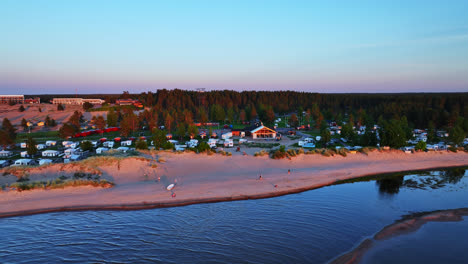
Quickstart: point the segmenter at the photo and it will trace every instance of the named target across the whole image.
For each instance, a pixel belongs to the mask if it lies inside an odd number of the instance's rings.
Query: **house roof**
[[[262,129],[266,129],[274,133],[276,133],[276,131],[265,126],[262,125],[258,127],[251,131],[251,133],[255,133],[261,130]]]

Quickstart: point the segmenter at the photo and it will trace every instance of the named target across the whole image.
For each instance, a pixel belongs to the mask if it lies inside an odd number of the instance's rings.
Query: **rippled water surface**
[[[453,172],[439,171],[401,176],[386,177],[382,179],[336,185],[306,192],[268,199],[193,205],[182,207],[132,211],[97,211],[52,213],[0,219],[0,263],[81,263],[85,262],[172,263],[324,263],[351,249],[386,226],[406,215],[419,212],[468,207],[468,180],[464,169]],[[445,252],[453,252],[461,257],[468,258],[468,254],[456,249],[467,248],[467,220],[456,223],[429,223],[414,233],[392,239],[373,248],[364,259],[367,263],[385,262],[390,263],[414,262],[413,253],[423,251],[430,255],[431,248],[437,248],[431,252],[443,259],[449,259],[449,255],[444,256]],[[449,239],[453,251],[443,250],[447,243],[428,243],[429,238]],[[398,258],[386,252],[400,252]],[[460,257],[449,263],[456,263]],[[461,234],[456,230],[464,230]],[[408,249],[398,251],[402,247]]]

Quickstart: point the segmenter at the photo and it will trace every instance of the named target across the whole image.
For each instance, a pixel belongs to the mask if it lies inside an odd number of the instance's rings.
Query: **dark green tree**
[[[156,150],[158,150],[163,147],[166,142],[167,142],[166,133],[165,131],[158,128],[154,128],[152,132],[152,136],[153,144],[154,145]]]
[[[299,122],[298,118],[297,118],[296,114],[293,113],[290,117],[290,120],[289,118],[288,123],[291,127],[296,128],[298,126]]]
[[[24,131],[27,131],[28,129],[28,124],[27,120],[23,118],[21,121],[21,126],[22,126]]]
[[[209,145],[207,144],[209,143],[207,143],[203,141],[203,142],[200,143],[197,147],[198,152],[201,153],[206,151],[210,151],[211,149]]]
[[[193,138],[197,136],[199,132],[198,127],[194,125],[190,125],[188,128],[188,132],[189,136],[193,137]]]
[[[399,121],[394,119],[393,119],[389,122],[385,122],[381,131],[381,142],[383,146],[389,146],[393,148],[400,148],[406,145],[406,134],[402,128]]]
[[[64,138],[64,139],[68,138],[72,136],[77,132],[76,128],[72,125],[68,123],[65,123],[59,130],[59,137]]]
[[[20,112],[24,112],[25,110],[24,106],[22,105],[20,105],[19,110]]]
[[[345,138],[349,140],[352,140],[355,136],[356,133],[355,132],[351,123],[348,122],[348,123],[342,126],[341,135],[344,139]]]
[[[7,132],[9,136],[12,140],[16,139],[16,130],[11,123],[8,118],[4,118],[2,124],[2,129]]]
[[[187,131],[185,123],[181,122],[179,122],[177,126],[177,134],[179,137],[179,139],[183,139],[185,136]]]
[[[375,132],[368,126],[366,126],[366,129],[364,134],[361,138],[361,145],[364,146],[376,146],[378,142],[377,136]]]
[[[27,140],[27,145],[26,150],[28,155],[32,157],[33,156],[38,152],[38,150],[36,146],[36,142],[34,138],[31,136],[29,136]]]
[[[86,140],[82,142],[81,145],[81,149],[84,151],[92,151],[93,149],[93,143],[92,145],[91,141]]]
[[[428,142],[435,142],[436,140],[436,135],[434,123],[435,122],[431,121],[430,120],[427,134],[427,138]]]
[[[463,130],[460,126],[454,126],[449,132],[449,138],[453,143],[454,144],[458,146],[462,143],[465,137],[465,134]]]
[[[135,147],[137,149],[143,150],[147,150],[148,148],[148,146],[146,140],[141,140],[141,139],[137,141]]]
[[[419,141],[415,146],[415,150],[425,151],[427,147],[427,146],[426,142],[422,141]]]
[[[57,111],[64,111],[64,106],[62,104],[58,104],[57,107]]]
[[[110,127],[116,127],[117,125],[117,121],[118,117],[113,108],[111,108],[107,114],[107,126]]]
[[[327,129],[323,129],[320,134],[321,138],[320,137],[320,142],[321,142],[323,146],[325,146],[330,142],[331,138],[331,134],[329,130]]]
[[[9,135],[5,130],[1,129],[0,130],[0,146],[2,146],[4,148],[13,144],[14,143],[13,139],[11,139]]]
[[[82,107],[83,107],[84,110],[87,111],[92,108],[93,108],[93,104],[89,103],[90,102],[85,102]]]

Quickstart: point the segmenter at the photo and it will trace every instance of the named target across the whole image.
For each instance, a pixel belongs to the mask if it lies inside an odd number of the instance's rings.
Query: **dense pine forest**
[[[127,92],[113,95],[105,94],[79,95],[84,98],[103,98],[109,103],[114,103],[117,98],[131,98],[140,100],[145,106],[152,108],[158,119],[162,124],[168,115],[178,121],[178,116],[189,115],[195,120],[200,122],[213,121],[221,121],[232,122],[250,120],[257,118],[265,122],[272,122],[276,116],[293,113],[310,117],[312,122],[320,124],[322,120],[347,121],[351,120],[360,125],[377,122],[379,118],[385,120],[406,118],[410,127],[425,128],[432,126],[439,128],[452,128],[458,121],[462,125],[464,119],[468,117],[468,93],[428,93],[406,94],[325,94],[289,91],[246,91],[240,92],[227,90],[202,92],[181,90],[177,89],[171,90],[162,89],[155,92],[147,92],[139,94],[131,94]],[[42,101],[46,102],[55,97],[67,97],[63,95],[40,95]]]

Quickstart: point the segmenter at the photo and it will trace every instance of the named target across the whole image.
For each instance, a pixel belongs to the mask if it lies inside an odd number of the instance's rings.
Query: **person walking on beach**
[[[288,175],[290,175],[290,169],[288,169]]]

